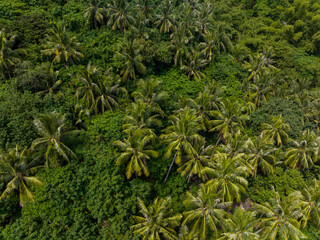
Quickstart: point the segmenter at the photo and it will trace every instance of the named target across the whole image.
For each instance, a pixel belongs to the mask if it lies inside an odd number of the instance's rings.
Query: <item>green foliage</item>
[[[280,197],[284,197],[297,190],[302,190],[305,186],[305,182],[303,176],[301,172],[297,170],[289,169],[285,171],[281,167],[276,167],[273,174],[270,174],[264,177],[260,175],[255,178],[249,181],[248,195],[250,199],[256,202],[260,203],[269,201],[269,199],[272,195],[272,186],[280,195]]]

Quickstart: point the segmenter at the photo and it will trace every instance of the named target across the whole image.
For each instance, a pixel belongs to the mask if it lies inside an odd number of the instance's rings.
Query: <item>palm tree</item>
[[[174,29],[173,33],[170,36],[172,45],[171,43],[170,47],[174,53],[174,58],[173,58],[175,66],[182,66],[183,57],[185,56],[187,52],[187,48],[186,46],[192,38],[193,37],[187,37],[185,27],[182,22],[181,24],[180,21]]]
[[[208,30],[210,30],[212,26],[211,19],[210,21],[210,16],[212,12],[213,8],[212,3],[208,2],[203,2],[198,4],[197,3],[195,14],[196,12],[195,24],[198,34],[199,32],[199,37],[202,36],[203,36],[208,33]]]
[[[86,69],[87,70],[82,71],[80,75],[77,78],[78,83],[82,85],[77,89],[76,94],[77,99],[82,98],[91,112],[94,111],[96,104],[96,97],[101,95],[101,90],[99,86],[99,82],[101,81],[101,74],[100,69],[94,66],[90,63],[89,63]]]
[[[102,25],[103,23],[104,25],[104,19],[106,16],[106,10],[103,6],[103,2],[99,0],[91,0],[90,2],[90,6],[86,9],[84,13],[84,17],[87,18],[87,22],[90,22],[94,27],[96,30],[98,27],[98,23]]]
[[[155,25],[156,23],[157,27],[160,27],[160,32],[163,33],[169,32],[173,30],[174,28],[175,20],[175,16],[173,13],[173,9],[172,9],[174,5],[172,1],[168,0],[164,0],[166,1],[162,1],[159,8],[161,13],[156,15],[156,20]]]
[[[0,197],[0,201],[17,191],[19,192],[20,205],[24,208],[25,200],[32,203],[34,200],[34,194],[29,190],[30,186],[41,186],[42,182],[38,178],[33,176],[41,167],[37,158],[31,159],[29,152],[26,148],[21,151],[19,150],[18,145],[16,148],[12,149],[8,152],[0,155],[0,180],[7,183],[6,188]]]
[[[127,1],[128,0],[111,0],[111,1],[107,6],[107,15],[109,19],[107,23],[108,26],[111,26],[111,29],[114,30],[118,29],[124,32],[134,23],[134,19],[131,15],[130,16],[128,11],[129,5]]]
[[[215,31],[214,31],[216,46],[216,52],[218,56],[222,51],[225,52],[232,52],[233,50],[233,45],[231,39],[231,34],[227,33],[228,27],[225,23],[221,22],[219,22],[216,27]]]
[[[137,5],[136,3],[137,9],[139,13],[138,17],[142,19],[144,19],[145,23],[148,24],[152,21],[154,17],[154,13],[155,7],[150,1],[151,0],[137,0]]]
[[[12,36],[8,39],[3,29],[1,32],[0,30],[0,75],[4,76],[7,72],[10,79],[11,78],[10,69],[16,65],[16,63],[20,61],[20,56],[26,54],[26,51],[23,49],[13,49],[13,44],[14,46],[16,36],[14,35]]]
[[[35,126],[38,132],[41,137],[34,140],[32,144],[32,149],[40,145],[44,145],[47,149],[46,148],[45,159],[46,157],[45,167],[48,168],[57,167],[61,165],[60,157],[67,161],[71,158],[77,159],[77,158],[74,152],[64,144],[64,138],[69,135],[74,131],[70,131],[66,128],[65,117],[54,111],[49,114],[44,114],[40,116],[36,119],[34,121]]]
[[[180,230],[178,236],[178,240],[199,240],[198,234],[191,231],[189,229],[187,226],[188,225],[182,225],[180,228]]]
[[[122,127],[123,127],[125,133],[130,134],[138,129],[143,130],[144,133],[154,135],[152,128],[157,126],[161,126],[162,122],[159,119],[159,117],[162,117],[162,110],[156,107],[151,107],[140,99],[138,99],[129,106],[126,110],[127,115],[124,118],[124,123]]]
[[[236,133],[232,134],[226,134],[225,137],[225,144],[221,144],[220,146],[216,147],[216,151],[225,153],[230,154],[231,157],[235,156],[239,154],[244,153],[247,148],[246,144],[248,139],[248,136],[244,133],[239,130]]]
[[[165,102],[168,96],[167,92],[163,91],[161,91],[161,84],[162,82],[152,78],[149,78],[145,80],[141,79],[138,83],[137,86],[138,86],[136,91],[132,93],[132,96],[136,99],[141,99],[146,103],[149,108],[158,108],[162,115],[164,115],[163,111],[161,109],[160,104]]]
[[[206,239],[210,232],[212,232],[217,236],[218,231],[223,228],[225,223],[225,218],[229,216],[225,210],[231,206],[232,202],[224,202],[216,193],[216,192],[207,187],[203,184],[201,184],[195,196],[189,192],[186,193],[186,197],[183,203],[187,210],[183,212],[184,218],[182,225],[188,224],[191,228],[191,232],[199,235],[199,239],[204,240]]]
[[[262,126],[263,131],[262,134],[267,136],[274,140],[277,144],[278,146],[282,146],[283,142],[285,144],[287,143],[289,139],[289,134],[288,136],[287,131],[291,130],[289,125],[285,123],[285,121],[282,116],[282,114],[278,115],[280,116],[275,116],[271,117],[272,124],[263,123]]]
[[[60,85],[62,84],[62,80],[58,79],[59,71],[54,71],[56,72],[51,72],[48,78],[44,80],[44,85],[42,89],[42,90],[37,91],[36,94],[43,96],[47,94],[50,95],[58,94],[62,95],[64,94],[60,91],[59,90]]]
[[[287,149],[286,151],[285,160],[285,164],[288,165],[293,168],[306,169],[310,168],[318,159],[319,151],[319,142],[316,134],[308,129],[300,134],[299,136],[299,140],[298,141],[294,140],[290,141],[292,142],[294,146]]]
[[[234,200],[238,203],[241,199],[241,193],[246,193],[246,189],[248,185],[246,178],[251,172],[251,167],[244,159],[244,154],[239,154],[230,158],[227,153],[219,153],[214,154],[212,161],[208,162],[208,166],[204,168],[202,174],[207,174],[211,179],[205,184],[208,186],[220,196],[224,201],[229,202]]]
[[[303,229],[307,224],[309,220],[310,222],[318,228],[319,228],[320,224],[320,185],[318,180],[314,179],[312,184],[310,185],[306,185],[302,192],[303,196],[302,209],[303,214],[302,225]]]
[[[118,98],[120,94],[126,94],[127,92],[125,88],[120,86],[118,82],[116,82],[114,78],[109,78],[102,82],[102,80],[99,85],[99,90],[100,88],[99,95],[96,97],[95,102],[95,112],[98,113],[104,113],[105,110],[113,111],[113,108],[118,106],[117,98]]]
[[[258,135],[260,136],[253,138],[255,139],[248,139],[245,145],[246,150],[247,148],[248,154],[248,160],[254,170],[254,177],[256,177],[258,172],[258,170],[260,170],[265,174],[269,174],[273,173],[273,167],[276,161],[276,157],[273,153],[277,150],[273,146],[273,140],[266,136],[262,134]]]
[[[134,172],[137,176],[141,176],[143,172],[143,174],[148,177],[149,173],[147,162],[148,159],[157,157],[158,153],[152,149],[152,147],[148,144],[154,139],[153,135],[149,135],[145,136],[142,130],[137,130],[122,141],[118,140],[113,143],[120,149],[122,153],[120,155],[117,159],[117,165],[127,164],[126,171],[126,176],[129,180]]]
[[[166,182],[174,162],[177,164],[181,164],[183,156],[188,155],[192,155],[195,151],[192,146],[203,139],[198,133],[200,129],[199,119],[196,114],[195,110],[189,108],[185,108],[176,114],[169,117],[170,121],[170,125],[165,129],[163,134],[160,137],[164,142],[168,144],[167,149],[165,154],[165,158],[168,159],[174,151],[174,157],[169,168],[166,176],[164,182]]]
[[[188,76],[189,79],[193,78],[197,81],[199,81],[206,76],[205,75],[205,74],[201,72],[201,69],[205,67],[206,66],[208,62],[207,60],[203,58],[203,54],[197,49],[195,49],[191,47],[190,50],[191,51],[187,53],[187,63],[182,65],[181,68],[181,70],[185,71]]]
[[[222,236],[217,240],[256,240],[260,239],[258,234],[254,231],[257,225],[256,212],[248,210],[246,210],[241,206],[235,209],[233,215],[232,213],[231,218],[226,220],[226,225],[227,231],[221,234]]]
[[[134,217],[136,224],[131,227],[134,231],[132,232],[141,236],[143,240],[152,240],[150,239],[158,240],[162,239],[173,240],[177,239],[177,234],[174,228],[180,225],[180,221],[182,217],[181,213],[173,215],[173,209],[169,209],[168,207],[171,201],[171,197],[167,197],[163,199],[156,198],[151,206],[146,207],[143,201],[138,197],[137,200],[141,215],[143,216],[136,216]]]
[[[201,42],[200,45],[202,49],[202,52],[209,63],[212,63],[213,61],[213,56],[215,51],[214,50],[216,46],[216,37],[214,32],[209,32],[205,35],[204,36],[204,42]]]
[[[59,63],[63,60],[65,63],[69,62],[73,64],[75,60],[80,61],[84,56],[80,51],[79,47],[80,43],[76,41],[76,37],[70,37],[66,30],[66,27],[60,24],[55,26],[49,30],[49,35],[46,35],[47,41],[43,46],[45,50],[42,51],[43,54],[50,56],[54,56],[52,61],[52,65],[55,63]],[[69,68],[65,65],[66,69]]]
[[[186,156],[186,159],[184,163],[178,168],[178,172],[181,172],[181,176],[187,176],[188,181],[195,175],[196,175],[204,181],[207,180],[207,175],[203,174],[203,170],[207,163],[210,159],[212,148],[212,146],[205,146],[205,140],[203,139],[198,142],[195,143],[193,147],[194,151],[188,156]]]
[[[236,102],[232,102],[228,99],[220,102],[218,110],[214,110],[213,109],[212,114],[216,119],[211,121],[212,126],[214,127],[210,129],[210,132],[219,131],[218,134],[218,139],[216,144],[217,146],[223,136],[230,133],[232,134],[242,128],[242,124],[243,124],[245,120],[248,120],[249,116],[241,112],[245,109]]]
[[[123,80],[134,79],[136,78],[136,72],[143,74],[147,73],[146,72],[146,68],[144,64],[143,63],[143,58],[141,54],[141,45],[138,44],[138,40],[136,38],[132,41],[131,41],[127,39],[123,43],[121,49],[121,51],[117,53],[119,57],[123,60],[124,63],[123,63],[121,72]]]
[[[293,192],[287,196],[283,199],[281,199],[278,193],[273,190],[273,196],[270,201],[262,204],[253,203],[253,207],[258,213],[263,214],[259,224],[262,228],[261,235],[262,239],[274,240],[277,239],[289,240],[294,239],[304,239],[307,237],[299,230],[300,226],[299,218],[300,220],[303,216],[301,209],[301,204],[302,196],[299,191]]]

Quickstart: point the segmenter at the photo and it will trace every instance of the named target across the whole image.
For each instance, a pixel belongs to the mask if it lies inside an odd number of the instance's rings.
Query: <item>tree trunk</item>
[[[169,176],[171,170],[175,161],[175,160],[177,153],[175,153],[174,157],[171,163],[165,178],[164,182],[165,184]]]
[[[220,135],[215,145],[216,148],[219,143],[221,139],[221,134],[218,135]]]

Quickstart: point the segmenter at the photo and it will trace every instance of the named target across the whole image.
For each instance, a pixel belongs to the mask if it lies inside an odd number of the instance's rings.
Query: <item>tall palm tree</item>
[[[124,94],[128,93],[127,92],[125,88],[120,86],[120,84],[113,78],[108,78],[105,80],[100,82],[99,86],[100,90],[98,95],[95,100],[95,112],[98,113],[104,113],[105,110],[113,111],[113,107],[118,107],[118,102],[117,102],[119,95]]]
[[[181,70],[185,71],[188,76],[189,79],[193,78],[197,81],[199,81],[206,76],[205,75],[205,74],[200,71],[208,64],[208,62],[203,56],[203,55],[199,49],[195,49],[191,47],[189,52],[187,54],[187,58],[186,63],[185,63],[181,66]]]
[[[274,140],[278,146],[282,146],[282,144],[286,144],[290,138],[287,132],[290,130],[290,126],[289,125],[285,123],[285,121],[282,116],[282,114],[278,115],[280,116],[275,116],[271,117],[272,124],[263,123],[262,126],[263,131],[262,134],[267,136]]]
[[[215,31],[214,32],[216,45],[215,49],[218,56],[222,51],[225,52],[232,52],[233,50],[233,45],[231,39],[231,34],[228,33],[228,30],[230,30],[230,26],[228,29],[228,25],[227,25],[223,22],[219,22],[216,27]]]
[[[66,30],[66,27],[60,24],[53,26],[53,28],[49,30],[49,34],[46,36],[47,40],[45,44],[43,45],[44,49],[42,52],[44,55],[53,56],[52,65],[55,63],[59,63],[63,60],[65,63],[69,62],[72,64],[76,61],[80,61],[84,56],[80,51],[80,44],[77,40],[75,36],[70,37]],[[68,69],[67,65],[65,64],[66,69]]]
[[[149,135],[145,136],[142,130],[137,130],[122,141],[118,140],[113,143],[120,149],[122,153],[120,155],[117,159],[117,165],[127,164],[126,171],[126,176],[129,180],[134,172],[137,176],[141,176],[143,172],[143,174],[148,177],[149,173],[147,162],[148,159],[153,158],[157,158],[158,154],[149,144],[153,139],[153,135]]]
[[[197,3],[195,14],[196,12],[195,25],[197,30],[196,30],[199,34],[199,36],[203,36],[208,33],[208,30],[210,30],[212,26],[212,25],[210,17],[211,14],[213,9],[212,3],[204,1],[206,2]]]
[[[157,14],[156,16],[156,20],[155,24],[159,27],[160,27],[160,32],[163,33],[167,33],[173,30],[175,25],[175,16],[173,13],[173,6],[174,6],[173,2],[169,0],[164,0],[166,1],[162,1],[159,7],[160,9],[160,14]]]
[[[99,86],[99,82],[101,81],[101,73],[100,69],[94,66],[90,63],[89,63],[86,69],[79,74],[77,78],[77,83],[81,84],[78,88],[76,92],[76,96],[78,99],[81,98],[83,99],[90,111],[94,111],[96,104],[96,96],[100,96],[101,90]]]
[[[151,2],[150,0],[137,0],[137,5],[136,3],[137,9],[139,14],[138,17],[145,20],[145,23],[148,24],[153,21],[154,15],[155,7]]]
[[[254,177],[256,177],[258,172],[258,170],[260,170],[265,174],[269,174],[273,173],[273,166],[274,166],[276,162],[276,158],[274,154],[275,150],[277,149],[273,147],[273,140],[270,138],[262,134],[258,135],[260,136],[254,138],[254,139],[249,138],[246,142],[245,147],[247,149],[248,153],[248,160],[254,170]]]
[[[287,149],[286,151],[285,160],[285,164],[288,165],[293,168],[306,169],[310,168],[318,159],[320,145],[316,134],[308,129],[303,132],[299,135],[299,139],[298,141],[294,140],[291,141],[294,146]]]
[[[178,172],[181,172],[181,176],[187,176],[188,181],[195,175],[196,175],[204,181],[207,180],[207,176],[203,173],[204,166],[205,167],[210,159],[211,154],[212,150],[212,146],[205,146],[205,140],[203,139],[198,142],[195,143],[193,147],[194,151],[189,155],[184,158],[186,159],[178,169]]]
[[[189,192],[186,193],[186,197],[182,204],[186,207],[186,211],[183,212],[184,218],[182,225],[188,224],[192,232],[198,234],[200,240],[206,240],[210,232],[217,235],[218,231],[223,228],[225,223],[225,218],[229,216],[225,210],[231,206],[232,202],[224,202],[216,193],[216,192],[207,187],[203,184],[201,184],[197,192],[196,196]]]
[[[262,218],[260,218],[260,225],[262,229],[261,234],[262,239],[274,240],[277,239],[289,240],[294,239],[305,239],[306,237],[300,230],[300,224],[299,219],[303,218],[303,214],[301,208],[301,203],[302,197],[301,193],[297,191],[290,194],[282,200],[277,192],[273,191],[273,195],[269,202],[264,203],[260,204],[253,203],[253,207],[258,213],[262,214]]]
[[[8,152],[0,155],[0,180],[7,183],[6,188],[0,197],[0,200],[4,199],[8,196],[12,194],[16,191],[20,192],[19,193],[20,205],[24,208],[25,201],[32,202],[34,201],[34,197],[33,193],[29,189],[30,186],[41,186],[42,182],[36,177],[33,175],[43,166],[39,164],[38,158],[31,159],[28,151],[26,148],[20,151],[18,147],[12,149]]]
[[[188,155],[192,155],[195,151],[192,146],[203,139],[198,133],[200,128],[199,120],[194,109],[186,108],[176,114],[169,117],[170,121],[170,125],[165,129],[163,134],[160,137],[164,142],[168,144],[165,156],[168,159],[174,152],[174,157],[169,168],[166,176],[164,182],[166,182],[174,162],[177,164],[181,164],[183,156]]]
[[[320,224],[320,185],[319,180],[315,179],[314,179],[312,184],[310,185],[306,185],[302,192],[303,196],[302,209],[303,214],[302,225],[303,228],[307,225],[308,221],[309,221],[318,228],[319,228]]]
[[[178,240],[199,240],[198,234],[189,230],[190,229],[186,226],[188,225],[182,225],[180,228],[180,230],[178,236]]]
[[[164,115],[163,111],[161,109],[160,104],[165,102],[168,96],[167,92],[163,91],[161,91],[161,81],[151,78],[149,78],[145,80],[142,79],[138,82],[137,87],[138,85],[137,90],[132,93],[132,96],[136,99],[141,99],[146,103],[148,107],[153,108],[158,108],[162,115]]]
[[[218,139],[216,144],[217,146],[223,136],[230,133],[232,134],[239,130],[240,129],[242,129],[242,125],[246,119],[247,120],[249,119],[248,115],[244,114],[243,113],[244,108],[240,106],[237,102],[232,102],[228,99],[227,99],[220,102],[218,110],[214,110],[213,109],[212,114],[216,119],[211,121],[212,126],[214,127],[210,129],[210,132],[218,131]]]
[[[143,201],[138,197],[137,200],[141,215],[143,216],[136,216],[134,217],[136,224],[131,227],[134,231],[132,232],[141,236],[143,240],[152,240],[150,239],[158,240],[162,239],[173,240],[177,239],[177,234],[174,228],[180,225],[181,214],[177,214],[173,215],[173,209],[169,209],[168,207],[171,201],[171,197],[167,197],[163,199],[156,198],[151,206],[146,207]]]
[[[246,189],[248,185],[246,178],[252,172],[251,167],[245,160],[243,154],[239,154],[235,156],[231,157],[227,155],[229,154],[219,152],[213,155],[213,160],[208,163],[208,167],[204,167],[203,173],[208,175],[211,179],[205,184],[208,186],[220,196],[224,201],[229,202],[234,201],[239,202],[241,199],[241,193],[246,193]]]
[[[111,29],[114,30],[118,29],[124,32],[134,23],[134,18],[130,15],[128,10],[130,6],[129,5],[127,1],[128,0],[111,0],[109,4],[107,6],[107,15],[109,19],[107,23],[108,26],[111,26]]]
[[[175,66],[182,66],[184,56],[187,54],[187,46],[186,46],[192,38],[193,37],[187,37],[186,34],[186,30],[184,25],[182,24],[184,23],[179,22],[176,27],[175,27],[173,32],[170,36],[172,45],[171,43],[170,47],[173,51],[174,55],[174,58],[173,58]]]
[[[50,95],[58,94],[62,95],[64,94],[60,91],[59,90],[60,85],[62,84],[62,79],[61,81],[58,77],[59,75],[59,71],[54,71],[56,72],[51,72],[48,78],[45,79],[43,83],[43,88],[35,93],[41,96],[43,96],[47,94]]]
[[[215,52],[216,42],[216,37],[214,32],[212,30],[205,35],[204,36],[204,41],[200,43],[201,49],[202,47],[202,52],[209,63],[212,63],[213,61],[213,57]]]
[[[141,45],[139,45],[137,38],[132,41],[127,39],[123,43],[121,47],[121,51],[117,53],[120,58],[122,59],[124,63],[123,62],[121,73],[123,80],[134,79],[136,78],[136,72],[143,74],[147,73],[146,72],[146,67],[143,63],[143,58],[141,54]]]
[[[256,240],[260,239],[258,233],[254,232],[257,225],[256,212],[248,210],[246,210],[241,206],[235,209],[233,215],[232,213],[231,218],[226,220],[226,225],[227,231],[221,234],[221,237],[217,239],[219,240]]]
[[[9,38],[7,38],[5,33],[3,29],[1,32],[0,30],[0,75],[5,76],[7,72],[10,79],[11,75],[10,73],[12,66],[13,68],[16,64],[16,63],[20,61],[20,56],[26,54],[26,51],[23,49],[13,49],[13,44],[14,46],[16,36],[14,35]]]
[[[161,126],[162,122],[158,119],[163,116],[162,114],[162,110],[158,108],[153,106],[151,107],[140,99],[138,99],[129,106],[126,110],[127,115],[124,118],[124,123],[122,127],[123,127],[125,133],[130,134],[136,130],[139,129],[143,131],[144,133],[154,135],[153,130],[154,127]]]
[[[32,144],[32,149],[40,145],[44,145],[46,148],[45,159],[46,157],[45,167],[48,168],[57,167],[61,165],[60,157],[68,162],[72,158],[77,159],[77,158],[74,152],[64,144],[64,138],[72,133],[74,131],[69,131],[66,127],[65,117],[54,111],[49,114],[44,114],[40,116],[36,119],[34,121],[35,126],[38,132],[41,137],[34,140]]]
[[[84,17],[87,18],[87,22],[93,24],[95,30],[96,29],[98,28],[98,22],[100,25],[104,24],[104,20],[106,16],[106,10],[103,5],[103,2],[99,0],[91,0],[90,2],[90,6],[86,9],[84,13]]]

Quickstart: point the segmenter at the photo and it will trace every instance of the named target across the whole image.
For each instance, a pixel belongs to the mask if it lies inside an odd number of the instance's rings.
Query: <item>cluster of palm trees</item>
[[[152,204],[147,207],[140,198],[137,199],[141,215],[135,217],[135,223],[132,227],[134,233],[141,236],[144,239],[163,239],[174,240],[196,239],[203,240],[208,239],[231,240],[251,240],[266,239],[270,240],[281,239],[287,240],[296,239],[305,239],[307,238],[301,231],[310,220],[316,227],[320,224],[319,206],[320,202],[319,193],[319,180],[314,180],[313,184],[307,186],[303,192],[296,191],[283,198],[274,190],[270,201],[261,204],[249,202],[239,204],[235,204],[220,197],[220,194],[205,184],[201,184],[196,193],[187,192],[183,202],[185,209],[183,213],[175,213],[170,207],[171,197],[161,199],[156,198]],[[180,229],[179,233],[176,229]]]
[[[0,200],[4,199],[8,196],[15,193],[19,194],[20,204],[23,208],[25,201],[30,202],[34,202],[34,196],[30,189],[31,186],[42,186],[40,178],[33,176],[42,168],[48,169],[61,166],[65,162],[69,162],[71,158],[78,159],[71,149],[65,145],[64,141],[68,135],[72,134],[73,131],[70,131],[66,125],[65,118],[56,112],[53,112],[49,114],[43,114],[34,120],[34,124],[38,132],[39,137],[33,141],[30,148],[21,149],[17,146],[14,148],[0,154],[0,180],[7,184],[4,192],[0,195]]]
[[[102,1],[95,0],[90,3],[84,14],[88,22],[96,29],[105,24],[113,30],[117,29],[125,33],[136,36],[135,38],[126,38],[119,55],[122,57],[124,62],[121,73],[124,80],[135,78],[137,72],[143,74],[147,71],[140,52],[142,47],[138,42],[139,37],[148,39],[147,29],[154,25],[159,28],[160,33],[170,33],[171,43],[169,47],[173,54],[173,60],[176,66],[178,66],[187,74],[190,79],[200,80],[204,75],[201,71],[204,67],[212,62],[215,55],[219,55],[223,51],[232,51],[233,46],[229,29],[224,23],[212,22],[212,4],[207,2],[201,2],[194,0],[175,6],[175,3],[169,0],[163,1],[157,9],[151,4],[149,0],[141,0],[133,8],[127,0],[115,0],[104,6]],[[186,15],[178,13],[187,13]]]

